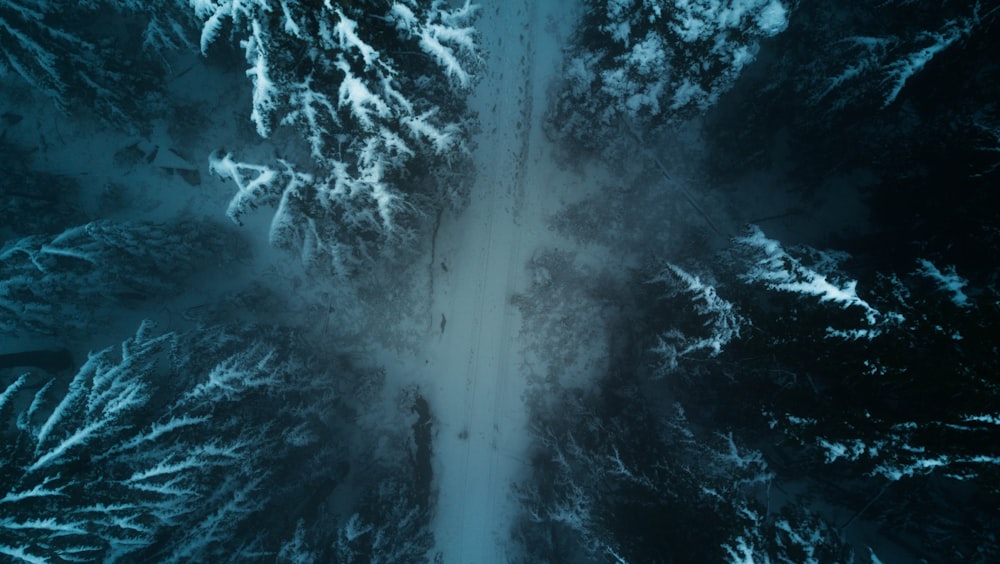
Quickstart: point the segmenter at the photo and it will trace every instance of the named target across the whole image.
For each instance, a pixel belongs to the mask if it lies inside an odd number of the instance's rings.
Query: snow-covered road
[[[520,315],[509,300],[512,294],[523,289],[526,264],[545,230],[542,208],[532,202],[540,195],[532,190],[531,149],[543,104],[534,86],[536,74],[543,76],[559,65],[555,59],[539,61],[532,45],[552,39],[545,36],[543,7],[529,0],[484,2],[479,22],[485,57],[483,75],[471,101],[482,125],[475,153],[477,173],[470,206],[457,216],[444,215],[438,234],[432,298],[433,334],[426,353],[433,380],[423,386],[436,414],[439,427],[435,440],[435,481],[439,497],[434,525],[437,550],[448,563],[506,562],[512,514],[516,511],[510,485],[522,476],[527,443],[526,414],[522,396],[525,384],[520,358]],[[558,56],[556,48],[544,51]]]

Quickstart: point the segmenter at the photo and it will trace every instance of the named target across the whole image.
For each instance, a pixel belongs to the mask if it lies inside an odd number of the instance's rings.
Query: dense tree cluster
[[[27,372],[6,385],[0,396],[3,436],[0,509],[0,554],[25,561],[141,559],[174,562],[213,559],[257,561],[313,553],[315,561],[372,561],[389,556],[418,561],[430,548],[427,501],[418,499],[415,481],[406,475],[407,461],[387,452],[367,462],[363,473],[353,468],[359,458],[373,453],[349,448],[352,423],[365,398],[355,392],[365,387],[366,372],[329,356],[318,356],[309,342],[291,330],[265,326],[209,326],[181,333],[158,333],[145,321],[134,336],[116,347],[92,353],[67,384],[60,377]],[[337,487],[358,491],[354,514],[342,515],[343,505],[327,505]]]
[[[17,333],[23,331],[66,336],[94,328],[107,322],[107,313],[116,306],[135,305],[181,293],[185,277],[212,260],[219,266],[230,266],[246,252],[243,244],[231,231],[210,222],[184,221],[169,224],[99,221],[71,228],[56,236],[29,236],[6,243],[0,250],[0,332]]]
[[[733,247],[709,258],[696,252],[640,275],[656,289],[644,308],[624,310],[634,343],[624,349],[627,360],[613,360],[597,393],[588,388],[563,392],[563,398],[536,411],[536,479],[524,489],[525,516],[518,535],[552,562],[571,554],[596,561],[648,561],[672,552],[641,524],[664,514],[704,515],[702,486],[714,491],[711,472],[701,472],[669,511],[652,509],[663,502],[655,483],[684,484],[657,448],[687,461],[695,454],[672,441],[679,435],[661,404],[681,403],[690,419],[686,427],[704,450],[714,443],[700,432],[721,428],[737,448],[758,449],[769,474],[770,496],[750,497],[746,506],[715,507],[713,515],[735,517],[723,528],[702,527],[701,560],[758,561],[880,561],[878,557],[991,562],[1000,554],[995,534],[1000,454],[998,450],[996,318],[997,213],[990,200],[997,169],[995,33],[998,10],[994,3],[900,3],[788,4],[787,27],[761,46],[755,68],[695,109],[707,123],[709,180],[738,184],[761,170],[772,182],[786,182],[807,201],[829,178],[874,178],[862,189],[872,215],[868,232],[862,218],[828,243],[851,253],[785,245],[754,227],[732,239]],[[645,133],[672,120],[668,104],[641,106],[642,94],[670,76],[667,67],[642,75],[639,40],[619,42],[622,50],[605,75],[587,70],[617,32],[623,37],[659,20],[649,16],[656,2],[632,3],[617,21],[642,21],[637,25],[607,26],[617,2],[587,4],[565,79],[549,115],[550,133],[571,144],[592,139],[594,150],[623,139],[663,139]],[[633,78],[628,99],[601,98],[600,83],[614,72]],[[613,124],[602,136],[583,136],[583,125]],[[566,428],[545,414],[575,413]],[[644,357],[642,376],[631,376],[634,357]],[[883,540],[878,548],[858,541],[874,534]],[[752,504],[765,498],[773,503],[767,511]],[[601,99],[591,107],[575,98]],[[671,10],[698,4],[673,2]],[[671,171],[656,163],[668,180]]]
[[[583,13],[563,69],[560,88],[547,117],[550,134],[593,151],[623,135],[643,135],[647,129],[662,126],[710,109],[756,57],[760,40],[780,34],[788,25],[788,7],[778,0],[709,0],[687,1],[635,0],[589,1],[583,2]]]
[[[278,471],[295,473],[294,464],[307,450],[336,462],[323,445],[334,439],[324,413],[335,400],[325,389],[328,375],[301,355],[292,335],[222,327],[208,328],[185,334],[156,334],[147,322],[116,351],[113,347],[92,354],[68,384],[26,373],[9,385],[0,397],[4,424],[2,538],[0,553],[30,561],[59,559],[113,560],[138,557],[186,561],[264,549],[282,529],[268,530],[260,512],[279,501],[266,494],[268,487],[287,487],[287,476],[273,475]],[[236,534],[250,524],[259,529],[259,547],[245,546]],[[256,411],[271,404],[266,418]]]
[[[106,215],[144,217],[134,187],[116,183],[99,196],[85,193],[76,178],[39,171],[31,150],[6,141],[6,127],[18,127],[25,116],[10,110],[3,117],[3,220],[0,254],[0,330],[19,339],[56,343],[62,350],[6,353],[0,393],[0,483],[0,554],[17,561],[211,560],[280,561],[421,561],[430,549],[431,476],[413,473],[411,430],[385,431],[370,444],[356,442],[358,412],[377,400],[384,373],[355,366],[326,323],[321,347],[307,319],[294,319],[260,281],[221,280],[226,289],[202,287],[245,268],[250,246],[232,230],[187,212],[156,220],[109,220]],[[254,207],[273,205],[272,242],[304,250],[309,265],[344,273],[391,247],[412,243],[424,218],[465,201],[465,185],[450,169],[464,166],[469,121],[461,95],[471,87],[478,61],[473,6],[433,2],[217,2],[102,0],[79,2],[20,0],[0,5],[0,70],[8,80],[17,76],[53,99],[61,110],[133,132],[148,132],[155,111],[171,104],[163,77],[186,52],[224,63],[236,48],[249,68],[248,116],[257,137],[275,140],[286,152],[274,162],[240,162],[222,151],[208,159],[211,171],[238,184],[228,215],[238,222]],[[170,330],[158,334],[148,320],[120,346],[89,353],[79,367],[72,358],[140,313],[169,319]],[[158,146],[135,157],[134,145],[114,154],[114,165],[153,164]]]
[[[142,55],[141,37],[128,35],[129,14],[116,11],[118,2],[114,0],[95,0],[83,2],[60,0],[11,0],[0,5],[0,76],[14,74],[53,99],[62,109],[75,112],[92,112],[106,121],[129,130],[141,129],[144,120],[148,119],[157,105],[151,95],[160,83],[157,66],[144,64],[144,59],[136,57],[136,52]],[[101,34],[94,32],[99,26]]]
[[[725,350],[670,349],[667,376],[712,422],[740,429],[740,434],[773,445],[772,459],[806,465],[812,478],[859,489],[876,488],[880,502],[868,511],[879,524],[916,537],[916,551],[946,559],[956,555],[985,562],[996,557],[996,546],[984,542],[994,511],[988,511],[960,527],[954,520],[963,512],[965,490],[993,500],[1000,494],[1000,453],[995,448],[1000,416],[996,409],[998,397],[997,362],[992,336],[998,318],[996,288],[973,286],[952,267],[939,267],[927,260],[918,260],[907,273],[870,273],[861,281],[850,278],[850,256],[803,247],[787,249],[754,227],[715,262],[717,305],[707,306],[689,274],[658,279],[668,284],[673,321],[664,333],[683,343],[708,341],[725,345]],[[732,315],[735,310],[747,322],[737,339],[711,320]],[[915,509],[913,493],[926,488],[940,492]],[[863,511],[869,498],[854,498],[854,510]],[[663,357],[663,346],[653,349]]]
[[[998,132],[997,79],[1000,69],[994,56],[1000,12],[997,2],[896,2],[827,4],[799,3],[791,14],[788,29],[767,46],[756,69],[708,118],[707,140],[713,148],[711,162],[716,181],[727,182],[751,169],[788,169],[787,181],[807,196],[830,180],[855,175],[862,179],[873,226],[881,231],[881,245],[866,245],[861,240],[844,242],[842,247],[895,270],[909,269],[918,256],[935,260],[939,254],[975,278],[979,265],[991,263],[997,257],[986,227],[998,224],[994,206],[990,205],[990,187],[997,171]]]
[[[1000,167],[999,3],[992,1],[581,0],[581,11],[545,116],[545,131],[563,148],[623,158],[642,182],[669,180],[671,191],[606,190],[602,200],[576,202],[551,224],[584,244],[601,244],[645,267],[615,273],[578,265],[573,251],[543,248],[530,260],[531,289],[511,298],[532,338],[524,351],[532,372],[530,476],[515,488],[522,510],[513,532],[521,561],[880,562],[872,541],[903,558],[976,563],[1000,562],[1000,363],[995,340],[1000,316],[1000,216],[993,193]],[[371,407],[385,373],[356,367],[327,328],[336,316],[332,291],[308,307],[327,316],[321,342],[312,328],[288,329],[281,299],[259,281],[221,298],[208,294],[176,320],[169,309],[196,276],[236,269],[249,246],[231,231],[187,213],[172,218],[113,220],[106,199],[85,198],[79,178],[34,170],[31,152],[6,138],[25,116],[4,111],[0,139],[0,333],[63,346],[46,361],[39,350],[4,354],[0,403],[0,555],[19,561],[148,561],[421,562],[430,558],[434,510],[429,407],[414,389],[399,394],[400,429],[357,439],[361,410]],[[154,116],[172,104],[166,92],[173,64],[187,56],[211,76],[213,65],[237,70],[247,105],[238,111],[247,133],[206,156],[208,171],[233,187],[226,214],[240,225],[270,207],[270,242],[299,253],[308,273],[335,273],[345,284],[359,268],[427,239],[429,219],[466,202],[473,120],[465,104],[481,66],[476,4],[441,0],[8,0],[0,3],[0,78],[22,80],[66,112],[131,132],[149,132]],[[808,204],[821,184],[865,177],[860,193],[869,214],[817,248],[787,244],[750,225],[723,250],[658,257],[663,217],[638,218],[672,197],[694,209],[721,241],[723,232],[659,157],[660,143],[683,125],[706,139],[704,186],[727,182],[754,190],[771,181]],[[86,340],[105,335],[152,304],[168,312],[172,326],[160,334],[145,320],[134,335],[73,365]],[[27,359],[37,363],[28,371],[5,370]],[[152,164],[157,149],[130,158]],[[691,248],[709,248],[696,233]]]
[[[309,160],[284,159],[275,164],[235,162],[230,154],[212,155],[210,169],[221,177],[234,180],[237,190],[226,213],[237,222],[249,210],[266,204],[276,207],[269,235],[273,243],[302,249],[306,263],[316,260],[343,274],[377,253],[387,241],[392,246],[406,243],[420,224],[413,221],[448,205],[459,205],[464,199],[463,186],[441,175],[465,158],[465,140],[469,127],[460,93],[469,89],[478,55],[472,20],[476,9],[468,3],[455,9],[440,0],[432,2],[362,3],[325,4],[316,8],[289,1],[273,6],[268,2],[194,2],[195,13],[202,21],[201,50],[205,54],[226,30],[244,51],[253,92],[251,118],[260,137],[270,137],[281,127],[289,127],[308,152]]]
[[[251,91],[250,118],[261,138],[282,137],[285,155],[275,162],[238,162],[226,151],[210,157],[210,171],[237,184],[227,213],[237,223],[249,211],[266,205],[275,208],[269,237],[274,244],[302,251],[304,260],[344,274],[385,250],[408,243],[422,225],[421,218],[433,217],[438,209],[464,204],[467,187],[455,169],[464,172],[468,158],[466,141],[471,125],[462,95],[473,85],[479,58],[473,22],[477,8],[469,3],[456,8],[445,2],[326,2],[315,7],[299,0],[238,2],[206,0],[152,3],[117,0],[71,3],[18,0],[0,8],[0,72],[15,73],[51,97],[65,110],[92,109],[107,121],[129,129],[146,129],[154,108],[164,106],[162,76],[178,53],[198,49],[211,59],[234,47],[243,52]],[[123,23],[117,35],[100,41],[89,36],[99,21]]]
[[[599,380],[597,388],[585,390],[566,388],[534,405],[534,477],[518,489],[524,511],[514,537],[522,545],[524,562],[595,561],[619,562],[672,561],[844,561],[850,551],[833,527],[800,505],[779,503],[770,499],[774,476],[761,452],[740,445],[731,433],[713,433],[691,423],[680,404],[670,404],[642,364],[617,358],[614,372]]]
[[[975,286],[953,267],[918,259],[909,271],[850,277],[857,267],[847,253],[785,246],[753,227],[710,262],[702,259],[687,269],[672,263],[643,277],[642,290],[619,285],[616,290],[637,295],[620,300],[619,315],[596,323],[611,323],[610,360],[588,365],[602,374],[594,384],[563,374],[560,361],[532,401],[533,477],[518,488],[524,511],[515,533],[525,560],[642,562],[668,556],[680,561],[877,561],[879,551],[891,546],[890,554],[990,562],[1000,548],[991,535],[1000,489],[997,360],[992,337],[998,317],[996,288]],[[546,292],[517,298],[528,323],[544,322]],[[846,527],[877,528],[888,544],[875,547],[849,542]],[[836,517],[830,507],[841,507],[846,516]]]

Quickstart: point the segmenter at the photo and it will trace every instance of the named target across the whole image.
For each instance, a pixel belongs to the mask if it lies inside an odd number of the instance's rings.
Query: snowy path
[[[476,150],[477,177],[470,206],[457,217],[445,215],[438,234],[432,305],[433,328],[426,353],[431,381],[423,384],[439,423],[435,443],[435,478],[439,496],[434,525],[437,547],[447,563],[504,562],[514,508],[510,485],[522,476],[527,438],[519,337],[520,315],[510,302],[510,295],[522,289],[526,263],[538,241],[533,237],[544,233],[543,217],[531,203],[529,149],[534,135],[539,135],[533,110],[543,106],[531,84],[534,71],[546,73],[556,65],[552,60],[535,68],[532,44],[543,31],[541,10],[530,1],[499,2],[484,5],[480,20],[485,57],[484,75],[471,100],[483,126]]]

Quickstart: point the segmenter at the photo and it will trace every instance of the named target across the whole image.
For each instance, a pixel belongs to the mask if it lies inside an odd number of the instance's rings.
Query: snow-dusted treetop
[[[811,268],[786,252],[779,241],[767,238],[758,226],[750,226],[746,235],[735,240],[737,244],[746,248],[755,255],[756,261],[742,276],[746,282],[761,283],[771,290],[816,297],[821,304],[827,302],[839,305],[846,310],[855,310],[861,313],[865,322],[863,328],[843,329],[828,327],[827,336],[853,339],[864,338],[870,339],[880,334],[884,325],[901,323],[904,319],[900,314],[892,312],[881,312],[857,294],[857,280],[837,281],[835,270],[838,259],[828,254],[813,250],[820,257],[817,265]]]
[[[661,370],[668,372],[679,369],[679,360],[701,351],[710,357],[719,355],[728,343],[740,337],[741,329],[748,323],[737,312],[733,304],[720,297],[713,286],[705,282],[699,277],[691,274],[674,264],[669,264],[651,282],[667,283],[669,288],[679,287],[677,291],[687,294],[693,306],[694,312],[701,318],[708,318],[700,322],[701,327],[708,328],[708,334],[700,336],[689,335],[676,328],[671,329],[658,336],[653,352],[659,356],[662,363]]]
[[[916,3],[903,0],[892,0],[877,3],[859,2],[821,8],[808,31],[821,49],[801,67],[795,70],[798,86],[810,103],[831,110],[868,105],[886,108],[895,103],[915,77],[947,51],[955,48],[975,33],[990,33],[990,26],[1000,14],[997,7],[988,9],[979,2],[946,1],[931,3]]]
[[[120,345],[91,353],[67,385],[51,380],[40,386],[27,385],[38,377],[26,374],[0,390],[0,484],[0,553],[28,562],[73,561],[149,561],[166,562],[219,561],[247,543],[243,527],[260,528],[261,509],[273,501],[264,485],[282,458],[295,451],[296,467],[304,458],[302,447],[315,447],[318,438],[302,431],[311,423],[309,408],[328,411],[330,398],[317,377],[323,372],[307,368],[302,355],[280,331],[208,327],[183,334],[155,334],[152,323],[143,322],[135,334]],[[253,405],[268,405],[263,417]],[[324,456],[316,448],[309,455]]]
[[[270,238],[277,244],[301,246],[307,259],[323,256],[339,269],[358,261],[380,240],[399,240],[407,237],[407,221],[418,205],[407,194],[429,190],[421,185],[429,180],[406,174],[413,166],[440,167],[462,157],[465,131],[463,105],[457,95],[469,87],[478,58],[476,36],[471,23],[477,9],[468,2],[456,8],[441,0],[430,2],[324,2],[315,6],[295,0],[277,2],[193,0],[190,7],[203,22],[200,44],[204,52],[229,29],[244,51],[252,93],[251,118],[260,136],[269,138],[278,126],[294,130],[309,155],[306,160],[290,155],[278,166],[238,162],[229,155],[211,159],[212,171],[237,182],[238,190],[227,212],[235,220],[262,204],[276,207]],[[445,188],[427,195],[433,200],[446,199]]]
[[[614,0],[609,2],[585,1],[586,12],[564,71],[564,89],[550,118],[554,129],[584,140],[589,122],[595,121],[603,128],[615,128],[621,120],[635,124],[645,124],[657,118],[669,118],[704,111],[716,103],[720,95],[729,89],[745,67],[756,57],[760,39],[773,36],[783,31],[788,23],[788,8],[778,0]]]

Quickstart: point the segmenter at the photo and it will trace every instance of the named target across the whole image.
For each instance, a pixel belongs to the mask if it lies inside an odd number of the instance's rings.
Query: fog
[[[994,50],[997,7],[985,4],[806,6],[781,0],[508,2],[167,2],[100,1],[89,3],[22,1],[0,4],[0,196],[0,412],[4,425],[0,553],[16,561],[547,562],[989,562],[997,559],[997,358],[995,345],[998,218],[992,196],[1000,137]]]

